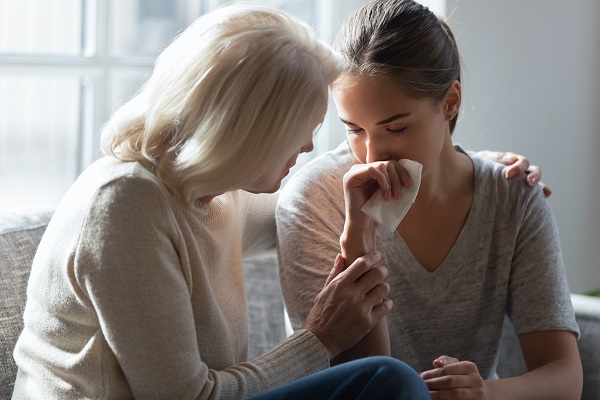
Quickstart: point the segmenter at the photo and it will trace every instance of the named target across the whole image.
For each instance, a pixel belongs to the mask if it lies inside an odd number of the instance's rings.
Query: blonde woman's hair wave
[[[343,58],[324,43],[316,39],[314,32],[308,25],[280,11],[268,7],[248,5],[232,5],[218,9],[199,18],[177,37],[157,58],[153,73],[137,95],[117,109],[102,130],[101,146],[104,153],[126,161],[139,161],[152,164],[158,175],[185,203],[192,204],[200,197],[241,188],[270,173],[274,175],[296,151],[306,144],[307,134],[326,109],[329,86],[344,68]]]

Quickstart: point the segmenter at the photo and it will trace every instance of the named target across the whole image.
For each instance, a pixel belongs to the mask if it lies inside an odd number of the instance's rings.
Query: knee
[[[391,357],[379,356],[370,357],[371,362],[373,363],[373,367],[375,367],[384,374],[388,374],[392,376],[405,376],[409,378],[421,378],[414,369],[404,362],[397,359]]]
[[[429,392],[423,380],[415,370],[407,364],[395,358],[381,356],[371,357],[372,367],[376,368],[373,379],[389,388],[393,388],[402,392],[409,392],[416,396],[412,398],[429,398]]]

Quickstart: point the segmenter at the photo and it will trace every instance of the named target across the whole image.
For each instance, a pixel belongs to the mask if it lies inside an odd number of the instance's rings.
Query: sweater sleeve
[[[344,204],[341,178],[344,172],[330,160],[323,162],[323,156],[303,168],[287,183],[280,196],[276,212],[278,239],[279,270],[283,296],[290,320],[294,329],[299,329],[305,320],[332,267],[336,256],[340,249],[339,239],[344,225]]]
[[[90,302],[99,318],[102,336],[114,354],[134,396],[146,399],[174,398],[181,399],[237,399],[247,397],[294,380],[329,366],[326,352],[316,337],[307,331],[300,331],[270,352],[251,362],[229,366],[220,370],[211,369],[202,359],[198,346],[191,300],[191,288],[181,267],[180,257],[186,250],[164,194],[152,182],[131,178],[122,178],[107,185],[98,192],[87,213],[74,260],[75,278],[83,294]]]

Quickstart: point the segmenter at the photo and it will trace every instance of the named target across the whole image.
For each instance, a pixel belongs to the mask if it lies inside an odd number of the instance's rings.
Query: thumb
[[[334,265],[331,271],[330,272],[325,284],[325,286],[329,285],[330,282],[343,271],[346,267],[345,263],[344,258],[341,254],[338,253],[335,260]]]

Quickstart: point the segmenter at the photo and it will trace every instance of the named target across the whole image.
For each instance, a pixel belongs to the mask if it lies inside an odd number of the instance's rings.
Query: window
[[[221,0],[0,0],[0,189],[0,208],[32,205],[56,206],[75,179],[88,165],[101,156],[99,149],[99,131],[116,106],[134,94],[150,74],[155,57],[179,31],[183,29],[202,13],[227,2]],[[365,2],[360,0],[263,0],[254,2],[280,8],[310,23],[324,41],[332,42],[339,21]],[[332,115],[334,107],[330,106],[330,111],[315,141],[316,153],[303,155],[298,164],[337,145],[344,137],[343,129]]]

